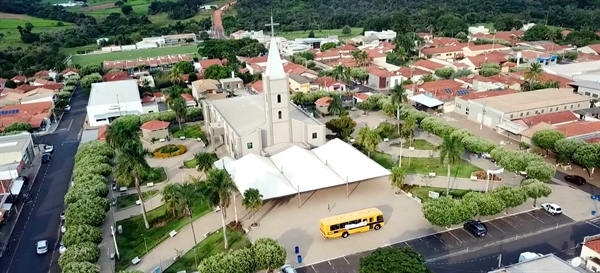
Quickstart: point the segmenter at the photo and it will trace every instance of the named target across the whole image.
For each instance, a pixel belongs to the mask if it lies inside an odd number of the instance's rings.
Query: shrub
[[[159,158],[168,158],[176,156],[181,155],[187,152],[187,148],[185,145],[173,144],[169,144],[155,149],[153,152],[154,157]]]

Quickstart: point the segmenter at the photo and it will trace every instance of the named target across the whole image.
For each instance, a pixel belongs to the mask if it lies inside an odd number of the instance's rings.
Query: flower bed
[[[187,148],[185,145],[173,144],[169,144],[160,147],[154,150],[153,154],[155,158],[168,158],[181,155],[187,152]]]

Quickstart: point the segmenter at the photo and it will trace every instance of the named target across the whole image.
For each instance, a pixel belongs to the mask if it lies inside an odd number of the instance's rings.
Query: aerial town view
[[[0,273],[558,273],[600,272],[600,2],[596,0],[567,3],[553,0],[513,1],[283,0],[0,0]]]

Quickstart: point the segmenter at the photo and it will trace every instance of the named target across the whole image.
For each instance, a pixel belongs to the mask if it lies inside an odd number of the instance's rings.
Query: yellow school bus
[[[346,238],[351,234],[373,230],[378,230],[385,225],[383,212],[376,208],[371,208],[339,215],[320,219],[320,228],[321,234],[325,239],[342,237]]]

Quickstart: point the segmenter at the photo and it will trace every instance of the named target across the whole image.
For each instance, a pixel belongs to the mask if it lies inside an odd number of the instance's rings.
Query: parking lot
[[[541,210],[534,210],[527,212],[513,215],[485,222],[488,232],[485,237],[476,238],[462,228],[455,229],[418,238],[402,242],[392,245],[394,247],[410,247],[425,257],[425,259],[432,259],[446,256],[452,252],[456,252],[472,248],[481,247],[513,237],[516,237],[575,221],[566,215],[557,215],[553,216],[546,212]],[[358,272],[360,258],[369,255],[372,251],[367,251],[302,267],[296,270],[300,273],[341,273]],[[335,239],[338,240],[352,240],[352,236],[348,239]]]

